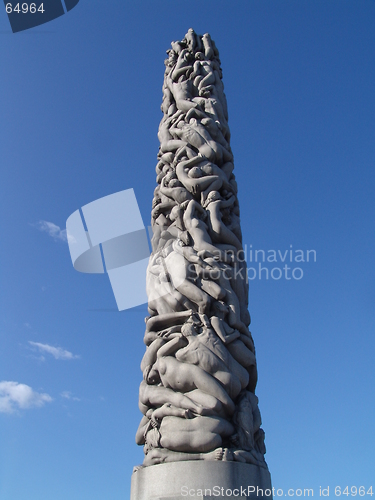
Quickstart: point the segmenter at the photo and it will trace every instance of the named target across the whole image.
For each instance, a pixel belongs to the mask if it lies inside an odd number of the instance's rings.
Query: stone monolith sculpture
[[[136,443],[144,446],[145,459],[142,466],[136,467],[132,479],[132,500],[183,499],[186,491],[194,491],[197,498],[212,495],[215,487],[233,490],[241,488],[239,498],[252,495],[252,486],[270,490],[271,482],[264,456],[265,452],[264,437],[255,389],[257,381],[257,370],[254,343],[249,327],[247,271],[242,246],[239,207],[228,123],[228,114],[218,51],[209,34],[199,36],[191,28],[181,42],[173,42],[165,63],[162,110],[163,114],[158,133],[160,144],[156,169],[157,181],[152,208],[152,250],[147,273],[148,311],[144,341],[147,347],[141,365],[143,376],[139,396],[139,406],[143,416],[136,435]]]

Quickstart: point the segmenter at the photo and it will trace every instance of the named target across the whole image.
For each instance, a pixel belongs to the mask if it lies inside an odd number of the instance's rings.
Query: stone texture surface
[[[226,486],[232,489],[237,486],[253,484],[270,486],[270,478],[265,459],[264,433],[256,395],[257,371],[254,342],[249,327],[247,270],[243,255],[239,205],[230,140],[227,105],[223,87],[219,53],[209,34],[200,36],[190,29],[181,42],[172,42],[165,65],[162,111],[163,115],[159,128],[160,147],[156,169],[157,181],[152,208],[152,250],[147,273],[148,312],[144,341],[147,347],[141,365],[143,376],[139,396],[139,407],[143,415],[136,436],[136,442],[144,447],[145,456],[143,464],[133,475],[132,500],[178,498],[180,487],[187,482],[207,488],[211,485]]]
[[[229,498],[258,498],[262,496],[260,493],[256,496],[257,487],[268,493],[262,498],[273,498],[267,494],[271,492],[271,481],[269,472],[265,469],[253,465],[234,462],[196,461],[177,462],[146,467],[133,473],[132,480],[132,493],[131,500],[179,500],[193,498],[197,499],[214,498],[222,499]],[[239,496],[229,496],[236,489],[235,494]],[[189,491],[194,492],[195,496],[189,495]],[[225,493],[227,489],[231,491],[226,496]],[[214,487],[219,488],[214,491]],[[223,491],[224,495],[220,496]]]

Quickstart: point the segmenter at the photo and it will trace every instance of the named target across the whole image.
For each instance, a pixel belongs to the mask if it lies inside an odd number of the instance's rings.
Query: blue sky
[[[250,309],[259,369],[258,393],[266,436],[267,458],[275,488],[314,488],[317,497],[319,486],[375,486],[374,319],[375,284],[374,255],[375,67],[375,2],[371,0],[251,0],[190,2],[152,1],[133,2],[81,0],[75,9],[55,21],[26,32],[12,35],[6,13],[0,13],[1,121],[2,211],[0,353],[0,444],[0,498],[5,500],[128,499],[132,467],[142,461],[143,452],[133,440],[141,415],[137,406],[146,306],[118,313],[107,275],[82,275],[73,269],[64,235],[42,231],[40,221],[51,222],[63,230],[68,216],[84,204],[123,189],[134,188],[144,222],[148,225],[155,176],[165,51],[191,27],[201,34],[209,31],[220,50],[239,193],[244,244],[257,250],[315,249],[317,262],[288,263],[303,270],[303,279],[255,279],[250,282]],[[280,262],[262,264],[270,269],[281,266]],[[3,397],[10,392],[16,400]]]

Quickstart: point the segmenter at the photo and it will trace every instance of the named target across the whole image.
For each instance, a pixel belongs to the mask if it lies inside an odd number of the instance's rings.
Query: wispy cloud
[[[51,354],[55,359],[60,360],[66,360],[79,359],[80,357],[79,355],[75,355],[69,351],[66,350],[60,347],[56,347],[45,344],[40,343],[31,341],[27,342],[33,347],[40,351],[38,352]]]
[[[45,393],[39,393],[27,385],[12,381],[0,381],[0,413],[12,413],[18,409],[28,409],[34,407],[42,407],[45,403],[53,401],[52,397]]]
[[[45,232],[56,241],[60,240],[61,241],[67,242],[68,238],[66,229],[61,229],[60,227],[53,223],[48,221],[42,220],[35,225],[40,231]]]
[[[69,391],[64,391],[59,395],[63,398],[69,400],[77,401],[81,401],[80,398],[73,396],[71,392]]]

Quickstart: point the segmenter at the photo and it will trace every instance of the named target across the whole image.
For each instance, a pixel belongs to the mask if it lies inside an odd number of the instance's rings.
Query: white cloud
[[[28,385],[12,381],[0,381],[0,413],[12,413],[18,409],[26,409],[34,407],[42,407],[45,403],[53,401],[52,397],[45,393],[39,393],[35,391]]]
[[[38,343],[38,342],[29,341],[29,344],[37,349],[41,352],[44,353],[48,353],[52,355],[55,359],[62,360],[66,360],[79,359],[80,357],[79,355],[75,355],[69,351],[62,349],[64,348],[58,347],[54,347],[47,344]]]
[[[61,241],[67,242],[68,238],[66,229],[62,229],[54,223],[42,220],[35,225],[41,231],[45,232],[50,236],[56,241],[60,240]],[[71,236],[68,237],[71,238]]]
[[[64,391],[59,395],[62,397],[66,399],[76,401],[80,401],[80,398],[76,397],[74,397],[70,391]]]

